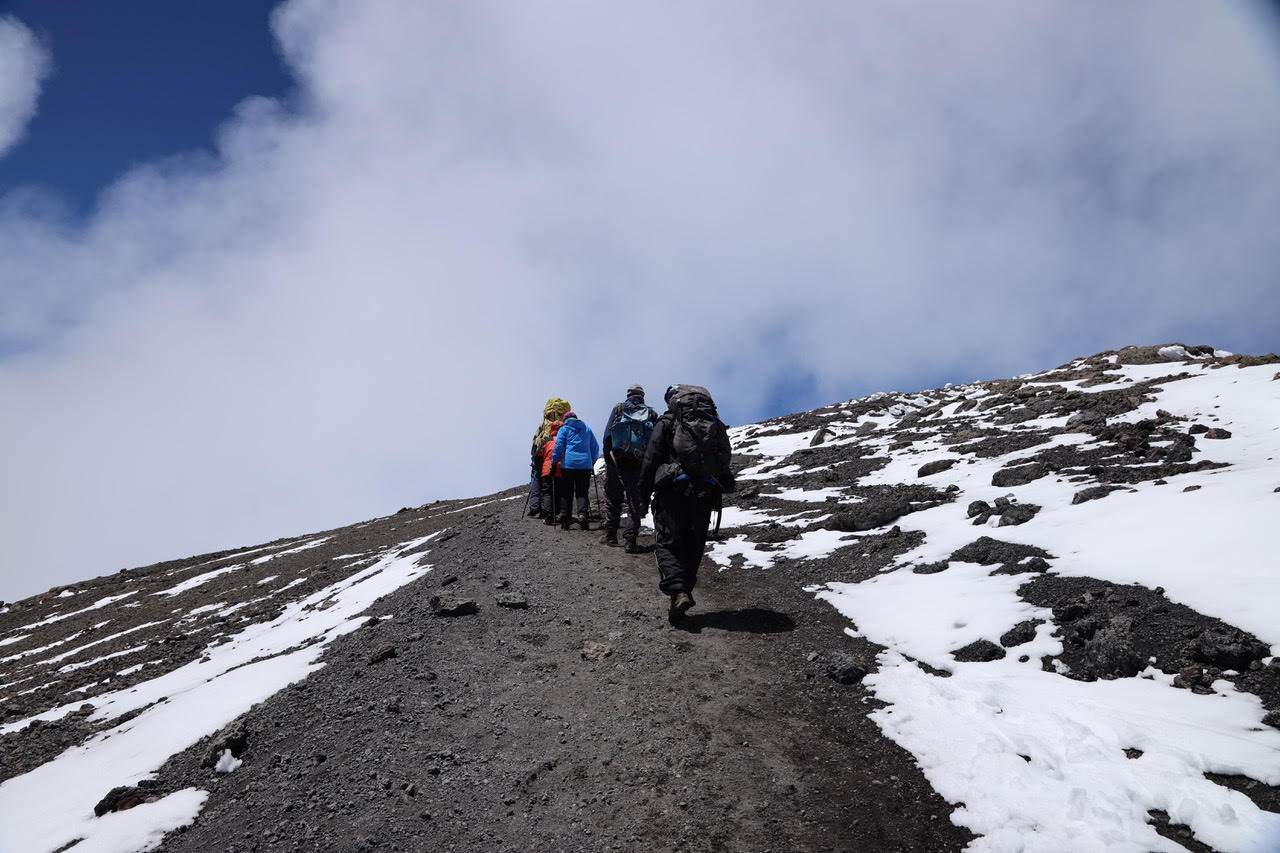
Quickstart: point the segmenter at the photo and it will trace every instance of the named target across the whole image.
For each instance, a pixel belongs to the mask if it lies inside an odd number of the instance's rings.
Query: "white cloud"
[[[49,54],[40,44],[31,31],[15,17],[0,15],[0,156],[21,139],[27,125],[35,113],[41,85],[51,66]]]
[[[1273,167],[1280,117],[1273,74],[1230,7],[1140,2],[1098,16],[1090,4],[810,3],[352,3],[293,0],[276,15],[277,34],[301,85],[297,109],[252,99],[223,128],[217,160],[181,159],[137,169],[106,194],[94,219],[80,229],[34,213],[14,197],[0,201],[0,280],[0,374],[0,443],[11,455],[0,500],[5,597],[129,565],[337,525],[427,499],[483,492],[520,481],[525,445],[547,395],[567,396],[594,428],[629,382],[697,381],[712,387],[731,422],[762,415],[780,388],[808,381],[820,401],[876,389],[1019,372],[1109,346],[1215,334],[1212,343],[1237,349],[1278,329],[1280,176]]]

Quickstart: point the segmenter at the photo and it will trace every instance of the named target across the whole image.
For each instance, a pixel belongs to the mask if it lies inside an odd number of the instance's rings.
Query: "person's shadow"
[[[797,624],[791,617],[779,612],[762,608],[753,607],[744,609],[715,611],[706,613],[688,614],[674,627],[692,633],[700,633],[703,628],[710,628],[727,631],[754,633],[780,633],[794,630]]]

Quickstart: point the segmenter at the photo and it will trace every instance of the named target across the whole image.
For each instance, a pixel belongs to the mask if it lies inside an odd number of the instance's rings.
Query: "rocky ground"
[[[738,440],[739,468],[764,465],[765,478],[745,482],[733,506],[772,513],[779,520],[724,530],[779,556],[767,571],[705,560],[697,606],[680,626],[668,625],[651,554],[629,555],[599,543],[599,532],[565,531],[522,517],[522,489],[471,501],[440,502],[325,534],[153,566],[59,589],[0,610],[0,723],[55,716],[0,736],[0,781],[25,773],[121,719],[93,722],[93,698],[177,668],[367,562],[354,558],[444,530],[423,548],[432,571],[376,602],[364,627],[332,642],[315,672],[169,760],[155,776],[100,802],[103,812],[193,786],[211,793],[195,823],[166,837],[161,851],[418,850],[946,851],[962,849],[973,836],[948,820],[953,808],[934,792],[911,756],[881,734],[865,713],[877,705],[861,679],[876,667],[877,646],[844,633],[849,621],[805,590],[806,585],[871,578],[919,541],[908,516],[922,508],[964,500],[936,469],[898,486],[859,486],[859,479],[888,462],[868,445],[823,443],[827,410],[770,421]],[[894,411],[893,448],[941,436],[961,454],[990,458],[1045,445],[1045,450],[997,474],[1010,487],[1046,476],[1079,479],[1079,501],[1106,499],[1110,491],[1219,464],[1199,450],[1214,426],[1182,423],[1172,414],[1134,425],[1111,421],[1143,401],[1144,386],[1093,394],[1057,383],[1104,383],[1117,360],[1105,354],[1035,379],[983,383],[973,401],[1003,428],[980,428],[942,415],[945,394],[935,408],[891,394],[843,405],[846,419]],[[1025,576],[1021,597],[1050,609],[1064,649],[1057,667],[1080,680],[1131,677],[1150,660],[1191,691],[1222,677],[1259,696],[1280,728],[1280,668],[1256,637],[1167,600],[1162,591],[1053,574],[1050,555],[1004,537],[1001,530],[1031,521],[1038,507],[960,502],[980,528],[951,558]],[[788,559],[785,544],[813,528],[848,534],[849,546],[817,559]],[[1036,626],[955,652],[958,661],[1015,655]],[[758,451],[764,435],[817,429],[812,444],[780,460]],[[785,499],[782,488],[848,487],[859,503],[818,505]],[[1219,777],[1267,810],[1280,811],[1280,790],[1242,777]],[[1084,430],[1099,439],[1088,449],[1051,446],[1053,431]],[[1021,429],[1027,412],[1068,415],[1066,427]],[[1160,832],[1192,850],[1209,849],[1155,813]],[[212,767],[227,750],[243,763],[231,773]],[[1162,359],[1148,348],[1121,352],[1124,359]],[[186,590],[181,582],[228,570]],[[947,560],[914,571],[945,571]]]
[[[329,667],[255,710],[245,722],[254,770],[219,777],[200,767],[203,747],[177,757],[159,775],[170,786],[211,785],[214,796],[196,826],[166,843],[165,850],[345,849],[462,850],[844,850],[853,845],[880,850],[954,850],[966,840],[906,754],[882,738],[860,712],[863,688],[825,677],[824,664],[841,647],[839,619],[812,604],[798,588],[787,593],[743,575],[709,576],[693,614],[677,630],[665,620],[651,555],[630,556],[597,543],[599,534],[522,521],[515,501],[476,514],[430,556],[438,570],[382,602],[373,614],[394,617],[342,640],[328,655]],[[477,612],[451,616],[432,612],[431,598],[473,600]]]
[[[448,526],[448,538],[430,549],[432,573],[378,602],[366,627],[333,643],[320,671],[255,708],[236,724],[174,757],[145,788],[125,793],[124,805],[195,784],[213,795],[193,826],[168,838],[162,850],[635,850],[941,850],[961,848],[969,835],[946,820],[949,811],[902,749],[883,738],[864,715],[867,693],[848,670],[850,655],[869,666],[867,651],[841,635],[842,619],[794,585],[743,573],[706,572],[695,609],[678,628],[668,624],[651,554],[633,555],[599,544],[599,532],[565,531],[523,517],[518,498],[451,515],[452,504],[423,508],[336,533],[325,545],[271,562],[272,574],[310,578],[330,574],[333,556],[412,538]],[[94,730],[75,714],[4,736],[3,767],[6,777],[37,765]],[[138,656],[166,653],[169,667],[198,654],[197,631],[154,638]],[[223,775],[210,766],[227,745],[245,763]],[[140,624],[170,615],[166,604],[135,615]],[[205,601],[235,593],[229,588],[202,592]],[[60,634],[94,617],[85,613]]]

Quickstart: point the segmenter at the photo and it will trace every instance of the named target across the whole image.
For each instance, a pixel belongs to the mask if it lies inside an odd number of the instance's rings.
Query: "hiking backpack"
[[[674,416],[672,442],[675,455],[684,476],[696,482],[714,482],[721,491],[734,491],[734,482],[730,464],[732,452],[725,424],[719,420],[715,404],[707,390],[699,386],[680,385],[667,402]]]
[[[617,456],[626,456],[638,461],[643,459],[657,416],[653,409],[643,403],[636,403],[629,400],[621,404],[618,414],[609,427],[608,436],[612,451]]]

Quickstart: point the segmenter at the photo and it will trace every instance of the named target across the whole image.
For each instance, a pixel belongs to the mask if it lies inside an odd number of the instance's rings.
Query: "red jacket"
[[[550,437],[539,449],[541,461],[541,476],[561,476],[561,465],[552,463],[552,455],[558,430],[562,425],[563,421],[557,420],[551,424]]]

